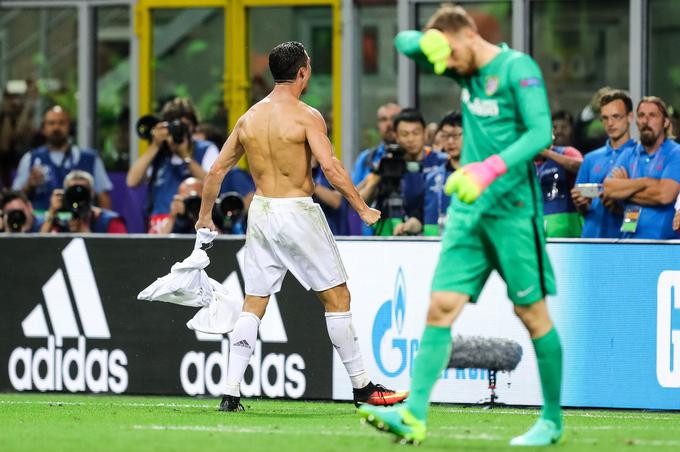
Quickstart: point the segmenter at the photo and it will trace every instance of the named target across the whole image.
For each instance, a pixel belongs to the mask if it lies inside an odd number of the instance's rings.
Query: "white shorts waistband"
[[[259,203],[271,206],[272,207],[288,207],[297,205],[306,204],[313,205],[314,203],[312,197],[285,197],[277,198],[261,196],[256,194],[253,198],[253,203]]]

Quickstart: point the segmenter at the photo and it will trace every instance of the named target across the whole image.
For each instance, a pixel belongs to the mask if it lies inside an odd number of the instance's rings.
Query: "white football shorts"
[[[322,291],[339,285],[347,281],[347,275],[333,236],[320,205],[313,202],[312,197],[282,198],[271,198],[255,195],[249,209],[244,261],[245,292],[249,295],[258,296],[267,296],[280,291],[286,272],[290,271],[306,290]]]

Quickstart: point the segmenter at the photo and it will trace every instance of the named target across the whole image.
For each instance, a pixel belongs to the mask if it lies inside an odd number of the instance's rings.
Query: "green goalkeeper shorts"
[[[450,207],[442,241],[440,255],[432,283],[432,291],[456,292],[470,295],[471,301],[475,302],[492,270],[497,270],[506,283],[508,296],[516,305],[529,305],[556,293],[554,274],[545,249],[545,239],[540,218],[482,216],[475,213],[456,211]]]

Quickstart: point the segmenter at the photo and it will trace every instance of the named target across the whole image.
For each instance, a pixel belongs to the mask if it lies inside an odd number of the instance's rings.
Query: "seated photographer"
[[[145,116],[138,121],[137,128],[139,136],[150,141],[148,149],[130,168],[127,175],[127,186],[136,187],[146,180],[149,184],[149,189],[146,212],[150,234],[161,232],[164,221],[169,217],[171,204],[181,182],[189,176],[202,180],[219,154],[217,146],[211,142],[192,139],[192,135],[198,122],[196,110],[188,99],[176,98],[164,104],[160,120],[152,116]]]
[[[463,142],[462,115],[456,112],[450,112],[441,119],[435,136],[440,140],[443,151],[448,158],[446,163],[435,168],[425,175],[424,212],[424,225],[423,236],[436,236],[441,235],[440,227],[443,227],[450,202],[450,197],[444,193],[444,186],[448,177],[461,166],[460,161]]]
[[[110,210],[97,207],[93,205],[93,177],[87,172],[79,170],[73,170],[64,179],[64,189],[55,189],[52,193],[49,209],[45,215],[44,221],[39,232],[102,233],[128,233],[123,219],[117,213]]]
[[[362,186],[358,187],[361,195],[365,202],[372,204],[382,212],[382,219],[376,223],[375,231],[377,235],[413,235],[421,233],[423,229],[423,221],[425,178],[426,174],[446,162],[448,158],[445,154],[433,151],[425,145],[425,122],[419,110],[409,108],[403,110],[393,118],[397,144],[387,147],[375,170],[367,176]]]
[[[201,196],[203,189],[203,182],[196,178],[190,177],[181,182],[177,193],[174,197],[171,206],[170,214],[166,222],[162,224],[161,234],[195,234],[195,225],[197,221],[201,203]],[[222,194],[217,201],[213,213],[213,222],[222,233],[229,234],[243,234],[245,230],[243,197],[237,192],[231,191]]]
[[[9,233],[31,233],[40,232],[40,227],[42,223],[42,218],[34,216],[31,203],[25,194],[20,191],[11,191],[3,194],[0,203],[0,230]]]
[[[333,235],[349,235],[348,215],[346,202],[340,193],[334,189],[323,173],[315,157],[313,155],[311,159],[312,171],[312,177],[314,184],[313,200],[321,206],[329,226]]]

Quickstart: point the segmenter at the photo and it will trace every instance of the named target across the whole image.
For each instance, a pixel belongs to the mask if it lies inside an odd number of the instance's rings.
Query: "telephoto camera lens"
[[[6,226],[9,231],[14,232],[21,232],[22,228],[26,224],[27,218],[23,210],[15,209],[6,212],[7,221]]]

